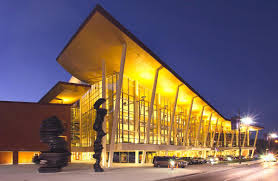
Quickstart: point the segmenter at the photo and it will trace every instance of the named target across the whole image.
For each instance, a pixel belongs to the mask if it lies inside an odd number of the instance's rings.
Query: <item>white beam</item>
[[[193,106],[194,100],[197,96],[196,96],[192,98],[191,103],[190,110],[189,111],[188,120],[186,126],[185,134],[184,135],[183,145],[184,147],[186,142],[189,147],[189,143],[187,139],[188,137],[188,133],[189,125],[191,117],[192,110]]]
[[[175,114],[176,108],[178,97],[179,91],[179,87],[183,85],[179,85],[177,88],[176,93],[174,104],[172,115],[171,119],[170,126],[168,134],[168,138],[167,142],[168,140],[168,145],[170,145],[171,137],[171,135],[173,124],[175,120],[174,117],[175,119]]]
[[[210,130],[211,125],[211,121],[213,113],[213,111],[210,116],[209,121],[207,132],[205,133],[204,146],[205,147],[206,147],[207,137],[209,133],[209,132],[211,129]]]
[[[200,117],[198,130],[196,135],[196,139],[195,140],[196,142],[195,146],[198,147],[199,145],[199,140],[201,129],[201,125],[203,121],[203,115],[205,108],[207,105],[203,106],[201,113],[201,116]]]
[[[106,65],[104,60],[102,63],[102,98],[106,99]],[[102,166],[105,167],[106,165],[106,137],[105,135],[102,139],[103,150],[102,151]],[[107,124],[106,121],[107,121],[106,117],[104,117],[103,128],[103,129],[105,133],[107,132],[106,125]],[[106,103],[105,101],[102,105],[102,108],[108,108],[106,107]]]
[[[114,151],[115,139],[115,135],[118,123],[118,115],[120,107],[121,89],[122,91],[123,76],[125,63],[125,59],[126,55],[127,45],[124,43],[123,45],[122,52],[120,68],[119,76],[119,80],[117,81],[116,88],[116,92],[115,109],[113,115],[113,121],[111,135],[110,146],[109,159],[108,163],[108,167],[111,167],[113,162]]]
[[[156,69],[156,72],[153,85],[152,94],[150,105],[148,113],[148,117],[146,130],[145,143],[145,144],[149,144],[150,130],[150,123],[152,118],[153,112],[153,108],[155,97],[157,84],[159,71],[160,70],[164,67],[161,66],[160,67]]]

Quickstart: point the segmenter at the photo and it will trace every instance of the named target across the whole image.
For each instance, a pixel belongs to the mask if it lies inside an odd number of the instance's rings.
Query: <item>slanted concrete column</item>
[[[150,130],[150,123],[152,118],[153,112],[153,108],[155,97],[157,84],[159,71],[160,70],[163,68],[162,66],[156,69],[156,73],[154,79],[153,87],[152,92],[151,100],[148,113],[148,117],[146,130],[145,143],[145,144],[149,144]]]
[[[200,120],[199,121],[199,125],[195,140],[196,142],[195,143],[195,147],[198,147],[199,145],[199,140],[201,129],[201,124],[203,120],[203,115],[205,108],[207,105],[206,105],[204,106],[203,107],[201,113]]]
[[[242,142],[242,147],[246,146],[245,145],[247,135],[248,129],[248,127],[246,127],[244,135],[243,144]]]
[[[171,119],[170,126],[168,134],[168,138],[167,142],[168,140],[168,145],[170,145],[171,139],[171,135],[173,124],[175,120],[175,114],[177,103],[179,91],[179,87],[183,85],[179,85],[177,88],[176,93],[174,104],[173,111],[171,117],[172,115]],[[173,137],[175,137],[174,135]],[[175,141],[175,138],[174,139]]]
[[[106,65],[104,60],[102,63],[102,98],[105,98],[106,100]],[[102,151],[102,166],[105,167],[106,167],[106,139],[107,139],[105,135],[102,139],[103,150]],[[106,124],[107,118],[105,117],[104,116],[103,129],[106,133],[107,132],[106,128]],[[106,103],[107,102],[103,103],[102,108],[108,108],[106,107]]]
[[[120,106],[120,102],[121,94],[123,79],[124,70],[126,54],[127,46],[125,43],[123,45],[122,52],[120,68],[119,76],[119,80],[117,81],[116,92],[115,109],[113,115],[113,121],[111,135],[110,146],[109,159],[108,163],[108,167],[111,167],[113,162],[114,150],[116,131],[118,123],[118,117]]]
[[[215,146],[214,145],[214,143],[216,131],[216,128],[218,132],[218,124],[219,118],[217,118],[217,120],[213,134],[213,138],[211,143],[211,147]]]
[[[209,132],[211,129],[210,130],[211,125],[211,121],[213,113],[213,111],[210,116],[209,121],[207,132],[205,133],[204,146],[205,147],[206,147],[207,137],[209,133]]]
[[[222,120],[220,128],[218,132],[218,137],[216,147],[219,147],[220,136],[223,128],[222,127],[223,122]]]
[[[257,129],[256,134],[253,146],[254,148],[252,150],[251,158],[253,158],[254,152],[256,148],[256,144],[258,135],[258,131]]]
[[[231,129],[232,139],[231,137],[231,141],[230,144],[232,148],[233,145],[234,133],[233,129],[232,131]]]
[[[146,151],[144,149],[142,152],[142,157],[141,164],[145,164],[146,156]]]
[[[192,98],[191,104],[188,116],[188,120],[186,126],[185,134],[184,135],[183,145],[184,147],[186,142],[188,147],[189,146],[188,135],[189,125],[191,117],[192,110],[193,106],[194,100],[197,96],[196,96]]]

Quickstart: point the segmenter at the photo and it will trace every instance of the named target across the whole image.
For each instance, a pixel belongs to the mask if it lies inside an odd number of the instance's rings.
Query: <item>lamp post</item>
[[[268,149],[267,149],[269,153],[270,147],[271,143],[270,145],[271,142],[271,138],[272,139],[278,138],[278,135],[275,133],[271,133],[267,136],[268,142]]]

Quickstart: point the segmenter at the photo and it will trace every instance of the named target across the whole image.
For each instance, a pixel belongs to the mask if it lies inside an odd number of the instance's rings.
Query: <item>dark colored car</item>
[[[189,165],[189,163],[186,159],[182,158],[177,158],[176,161],[177,166],[181,168],[184,168]]]
[[[193,159],[190,157],[182,157],[180,158],[188,162],[188,165],[192,165],[193,163]]]
[[[196,158],[198,162],[198,164],[202,164],[207,163],[207,160],[203,158],[199,157],[197,158]]]
[[[176,167],[176,162],[174,157],[166,156],[155,156],[153,159],[154,168],[155,167],[167,167],[169,166],[171,161],[174,161],[174,165],[175,163],[174,167]]]

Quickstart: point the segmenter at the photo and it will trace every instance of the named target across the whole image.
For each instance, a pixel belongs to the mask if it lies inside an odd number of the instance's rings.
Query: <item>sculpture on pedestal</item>
[[[49,151],[42,151],[40,155],[35,158],[34,161],[39,162],[44,164],[39,168],[39,172],[42,173],[58,172],[62,170],[60,169],[68,165],[68,159],[71,154],[68,150],[67,145],[67,143],[63,137],[60,137],[64,131],[64,129],[61,121],[55,116],[54,116],[42,121],[42,123],[40,127],[40,141],[44,143],[48,143]]]
[[[100,107],[106,100],[103,98],[101,98],[97,100],[94,105],[94,109],[96,109],[96,117],[95,122],[93,126],[93,129],[97,132],[97,136],[95,141],[94,144],[94,150],[95,154],[92,156],[96,159],[96,163],[94,164],[94,168],[95,172],[101,172],[105,171],[101,168],[100,164],[102,151],[103,148],[102,143],[102,138],[107,134],[103,131],[102,127],[104,120],[104,118],[107,113],[107,109],[101,108]]]

